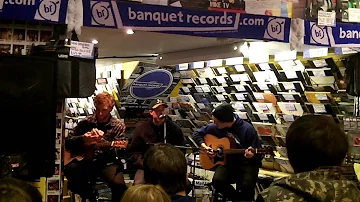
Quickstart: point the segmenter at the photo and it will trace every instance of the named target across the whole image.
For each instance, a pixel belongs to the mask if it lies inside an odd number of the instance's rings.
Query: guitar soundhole
[[[216,149],[217,157],[219,158],[223,158],[224,156],[224,154],[223,149],[224,151],[223,147],[219,147]]]

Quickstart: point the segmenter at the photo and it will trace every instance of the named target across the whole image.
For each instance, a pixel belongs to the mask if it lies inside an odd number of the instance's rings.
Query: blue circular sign
[[[130,92],[131,96],[137,99],[142,99],[142,100],[155,98],[164,93],[171,85],[173,81],[173,77],[172,73],[166,70],[162,69],[155,69],[157,70],[152,70],[145,73],[136,78],[133,82],[130,87]]]

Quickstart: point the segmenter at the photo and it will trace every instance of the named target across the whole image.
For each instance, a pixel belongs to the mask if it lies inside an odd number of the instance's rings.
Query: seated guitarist
[[[255,195],[255,186],[257,181],[259,169],[261,163],[262,157],[254,155],[251,150],[253,148],[261,148],[262,144],[258,136],[256,131],[251,124],[239,118],[239,116],[234,113],[233,107],[229,104],[222,104],[213,111],[212,116],[214,122],[203,127],[194,133],[194,140],[205,149],[209,151],[208,153],[209,157],[214,157],[214,154],[211,152],[212,148],[204,142],[204,137],[209,134],[213,135],[219,138],[229,137],[234,139],[238,149],[246,149],[245,154],[227,156],[227,161],[225,166],[219,166],[215,168],[215,173],[212,180],[212,184],[216,190],[227,198],[232,201],[254,201]],[[235,182],[239,192],[230,185]]]
[[[115,158],[113,158],[112,151],[113,146],[118,145],[121,140],[125,137],[125,131],[126,127],[124,123],[120,120],[116,118],[111,116],[111,112],[115,104],[113,96],[106,92],[97,95],[94,99],[95,111],[95,115],[90,115],[80,122],[78,124],[74,129],[70,136],[85,136],[85,134],[89,132],[96,133],[96,135],[101,137],[99,144],[103,146],[101,148],[97,147],[102,153],[97,160],[97,164],[101,167],[102,175],[109,184],[109,185],[112,190],[112,200],[118,202],[120,201],[122,195],[126,189],[123,173],[123,168],[121,163],[115,163]],[[125,140],[123,144],[126,144]],[[96,130],[91,130],[95,128]]]

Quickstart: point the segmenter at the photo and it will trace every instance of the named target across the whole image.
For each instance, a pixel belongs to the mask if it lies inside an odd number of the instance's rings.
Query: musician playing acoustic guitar
[[[230,140],[232,137],[236,145],[237,149],[246,149],[243,154],[226,155],[226,165],[220,165],[215,168],[215,173],[212,180],[212,183],[215,189],[231,201],[254,201],[255,195],[255,186],[257,181],[260,164],[263,157],[256,155],[252,152],[254,148],[261,148],[262,145],[256,131],[251,124],[241,119],[238,115],[234,114],[234,108],[229,104],[222,104],[213,111],[212,116],[214,122],[203,127],[194,133],[194,140],[205,149],[209,151],[208,154],[212,159],[215,155],[212,151],[212,145],[206,145],[204,138],[207,135],[211,135],[220,138],[228,137]],[[239,192],[230,185],[235,182]]]
[[[94,99],[95,111],[95,115],[90,115],[80,122],[77,125],[69,136],[81,136],[86,137],[86,134],[90,132],[100,139],[93,145],[103,153],[97,159],[97,166],[102,168],[98,175],[103,176],[105,180],[109,183],[109,185],[112,190],[112,200],[118,202],[119,202],[123,193],[125,192],[126,188],[123,175],[123,165],[116,162],[115,155],[113,151],[114,146],[118,147],[122,143],[127,146],[127,141],[124,141],[126,127],[123,122],[115,117],[112,117],[111,112],[115,104],[115,100],[111,94],[105,92],[97,95]]]

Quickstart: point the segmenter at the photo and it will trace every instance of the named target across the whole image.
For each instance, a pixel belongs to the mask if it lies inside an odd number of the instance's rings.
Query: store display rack
[[[245,64],[241,58],[224,59],[177,65],[182,77],[179,97],[169,97],[170,117],[179,124],[186,135],[191,136],[193,131],[209,123],[211,119],[210,114],[215,107],[222,103],[231,103],[238,114],[242,119],[252,123],[265,144],[276,147],[279,154],[274,160],[279,170],[286,172],[293,172],[287,158],[285,146],[286,142],[285,137],[287,129],[296,118],[306,114],[323,114],[331,117],[339,123],[343,123],[344,116],[351,116],[353,112],[353,97],[346,94],[344,83],[344,67],[339,56],[335,61],[332,57],[284,61],[256,64]],[[264,166],[268,164],[273,166],[274,162],[264,162]]]

